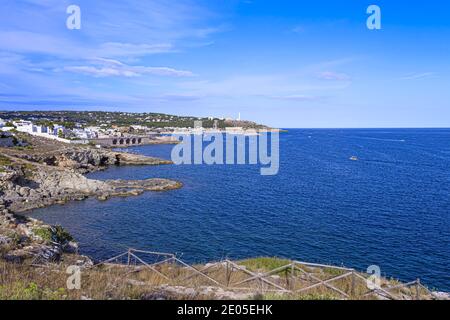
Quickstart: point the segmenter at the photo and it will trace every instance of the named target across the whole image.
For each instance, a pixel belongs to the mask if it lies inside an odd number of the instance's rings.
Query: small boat
[[[359,160],[358,157],[354,156],[350,157],[350,160],[354,161],[358,161]]]

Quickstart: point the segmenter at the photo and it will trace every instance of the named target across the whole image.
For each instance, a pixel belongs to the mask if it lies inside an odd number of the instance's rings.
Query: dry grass
[[[195,266],[197,270],[201,270],[205,275],[198,274],[192,269],[180,265],[165,263],[155,267],[156,272],[143,265],[129,267],[121,265],[110,264],[82,270],[81,280],[82,286],[80,290],[68,290],[66,286],[67,277],[66,267],[75,261],[77,256],[67,256],[64,263],[45,267],[32,267],[26,264],[13,264],[0,260],[0,299],[43,299],[47,300],[62,299],[79,299],[86,298],[103,300],[110,299],[140,299],[146,295],[159,290],[163,285],[178,286],[186,288],[223,287],[225,290],[250,293],[249,298],[264,299],[305,300],[331,300],[344,298],[341,294],[324,286],[319,286],[303,292],[295,292],[317,282],[317,279],[326,280],[337,276],[335,269],[321,268],[308,268],[309,276],[299,270],[294,270],[295,281],[292,281],[290,269],[267,277],[270,282],[283,287],[289,288],[294,292],[286,293],[276,292],[276,288],[269,284],[263,283],[257,279],[241,283],[252,276],[242,271],[236,270],[227,274],[227,264],[223,263],[208,266],[200,265]],[[375,295],[362,296],[368,291],[365,282],[352,280],[351,276],[329,283],[338,289],[350,294],[350,299],[377,299]],[[238,262],[248,270],[266,272],[290,264],[288,260],[272,258],[257,258]],[[414,287],[395,290],[392,293],[405,298],[415,298],[417,294]],[[205,295],[192,295],[186,296],[181,293],[170,298],[175,299],[207,299],[212,297]],[[420,289],[419,294],[421,299],[431,298],[425,289]],[[389,285],[394,286],[398,282],[383,279],[383,286]],[[219,286],[204,275],[209,277],[220,283]],[[227,290],[226,283],[230,284]],[[172,280],[167,280],[163,275]]]

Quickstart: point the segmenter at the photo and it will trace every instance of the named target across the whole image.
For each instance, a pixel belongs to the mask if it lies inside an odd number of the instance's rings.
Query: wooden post
[[[287,268],[286,267],[285,274],[286,288],[289,289],[291,285],[289,274],[289,269]]]
[[[355,273],[353,270],[351,277],[351,296],[353,300],[355,296],[355,287],[356,283],[355,282],[356,278]]]
[[[228,289],[231,279],[231,274],[230,265],[228,261],[226,263],[226,286]]]
[[[264,283],[261,277],[259,278],[260,288],[260,292],[263,297],[264,294]]]
[[[416,289],[416,300],[420,300],[420,279],[418,279],[417,278],[415,287]]]
[[[128,256],[127,265],[130,266],[131,260],[130,248],[129,250],[128,248]]]
[[[290,288],[289,288],[292,292],[295,288],[295,267],[293,262],[291,265],[291,279]]]

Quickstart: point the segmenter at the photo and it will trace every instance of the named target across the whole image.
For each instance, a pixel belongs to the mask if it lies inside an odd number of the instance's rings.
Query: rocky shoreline
[[[55,204],[60,204],[75,200],[82,200],[88,197],[96,197],[100,199],[104,199],[115,196],[137,195],[145,191],[161,191],[175,189],[181,187],[180,182],[164,179],[156,179],[125,181],[121,180],[117,181],[101,181],[87,178],[82,174],[103,169],[111,165],[151,165],[168,164],[168,161],[136,155],[107,151],[87,150],[83,152],[63,153],[57,156],[40,156],[29,155],[23,158],[17,158],[10,156],[5,156],[12,164],[0,174],[0,183],[1,191],[0,200],[6,208],[15,213],[22,212]]]
[[[146,191],[163,191],[177,189],[183,185],[179,182],[166,179],[128,180],[111,180],[103,181],[86,178],[84,174],[106,168],[113,165],[160,165],[171,164],[170,161],[128,153],[117,152],[110,150],[91,147],[70,146],[35,140],[33,149],[11,148],[0,148],[0,253],[7,260],[18,262],[30,258],[43,258],[48,261],[58,261],[64,252],[73,253],[77,251],[77,245],[70,236],[59,227],[46,225],[40,221],[18,214],[30,210],[73,201],[80,201],[90,197],[94,197],[100,200],[106,200],[113,197],[137,196]]]

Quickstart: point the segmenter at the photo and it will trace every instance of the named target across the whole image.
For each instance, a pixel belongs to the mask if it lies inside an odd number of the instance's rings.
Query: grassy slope
[[[78,256],[66,255],[63,263],[42,268],[31,267],[24,264],[18,265],[10,264],[0,259],[0,299],[80,299],[85,296],[94,299],[139,299],[167,282],[154,273],[146,270],[129,274],[124,268],[117,268],[97,267],[93,269],[85,269],[82,273],[82,290],[70,290],[66,288],[67,275],[65,271],[68,266],[76,260]],[[248,298],[259,299],[287,299],[300,300],[341,299],[340,295],[322,287],[300,294],[286,294],[268,293],[260,294],[257,283],[246,285],[254,288],[254,292]],[[282,259],[262,257],[240,261],[237,263],[255,272],[266,272],[285,265],[290,261]],[[159,270],[180,279],[189,274],[185,268],[162,265]],[[175,281],[170,285],[177,286],[196,287],[211,286],[211,283],[200,277],[183,283]],[[325,271],[309,270],[322,279],[328,279],[336,275],[334,270],[329,272]],[[351,279],[344,279],[333,284],[348,292],[351,283]],[[399,292],[407,296],[415,297],[415,289],[403,289]],[[357,283],[355,293],[364,293],[367,289],[363,283]],[[223,281],[225,277],[225,271],[217,274],[211,273],[213,278]],[[235,273],[233,281],[249,278],[246,275]],[[399,281],[383,279],[384,284],[397,285]],[[376,299],[375,296],[362,297],[355,295],[352,299]],[[280,273],[273,278],[279,281],[283,279],[284,273]],[[179,295],[171,298],[185,300],[186,296]],[[425,291],[421,291],[421,298],[429,298]],[[208,296],[196,296],[194,299],[208,299]],[[204,266],[196,266],[200,269]]]

